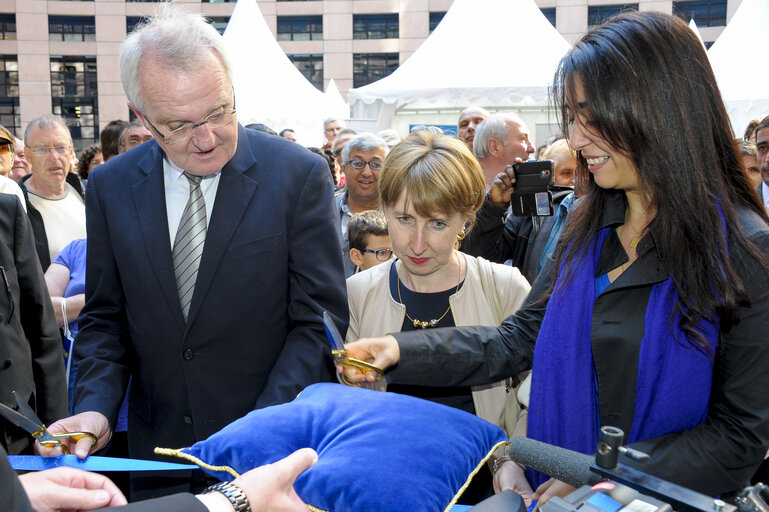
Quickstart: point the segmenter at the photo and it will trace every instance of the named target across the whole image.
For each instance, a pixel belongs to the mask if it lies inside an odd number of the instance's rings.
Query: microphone
[[[578,488],[584,485],[591,485],[601,480],[599,476],[589,470],[595,459],[591,456],[524,437],[517,437],[512,439],[508,450],[508,454],[512,460],[525,466],[545,474]]]

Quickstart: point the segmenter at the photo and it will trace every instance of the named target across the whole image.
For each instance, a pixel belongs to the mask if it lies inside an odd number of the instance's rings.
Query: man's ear
[[[142,113],[129,102],[130,103],[127,103],[128,108],[132,111],[139,121],[141,121],[145,128],[151,132],[153,132],[153,130],[148,125]]]
[[[487,150],[489,154],[495,157],[499,155],[500,151],[499,145],[500,145],[499,141],[497,139],[493,138],[489,138],[488,142],[487,143]]]
[[[362,263],[362,254],[358,249],[354,248],[350,249],[350,258],[353,263],[357,266],[360,267]]]

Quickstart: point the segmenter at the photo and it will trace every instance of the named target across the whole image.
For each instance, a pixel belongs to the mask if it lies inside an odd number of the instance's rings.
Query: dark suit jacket
[[[7,512],[33,512],[33,509],[21,484],[15,473],[8,463],[5,450],[0,446],[0,510]],[[159,499],[141,502],[122,507],[114,508],[109,510],[124,512],[157,511],[170,512],[208,512],[207,508],[191,494],[178,494]]]
[[[238,151],[222,170],[187,323],[183,319],[176,286],[166,211],[161,150],[154,139],[116,157],[89,174],[86,208],[88,239],[85,307],[80,317],[76,353],[79,360],[74,412],[99,411],[114,424],[130,374],[128,429],[129,454],[135,458],[155,458],[153,447],[185,447],[204,439],[255,408],[291,401],[308,384],[333,379],[334,372],[322,322],[322,310],[329,310],[344,333],[348,314],[338,228],[332,200],[333,186],[326,161],[286,139],[238,127]]]
[[[7,194],[0,194],[0,301],[0,402],[8,405],[15,404],[11,391],[15,391],[33,407],[42,421],[48,424],[67,415],[67,389],[65,379],[62,345],[50,298],[35,249],[35,240],[25,212],[16,196]],[[32,439],[27,432],[0,418],[0,445],[12,454],[31,453]]]

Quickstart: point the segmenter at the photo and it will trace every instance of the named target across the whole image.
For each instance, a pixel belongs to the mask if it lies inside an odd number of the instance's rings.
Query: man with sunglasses
[[[356,271],[356,266],[350,258],[349,251],[350,247],[347,234],[347,226],[353,215],[364,211],[378,209],[380,205],[378,186],[379,174],[388,151],[388,147],[385,140],[372,133],[365,132],[358,135],[347,143],[342,152],[342,167],[346,176],[346,185],[338,191],[335,197],[336,210],[338,214],[339,230],[339,236],[343,249],[345,277],[351,276]]]
[[[154,138],[97,167],[88,177],[88,236],[85,305],[80,317],[75,353],[78,370],[72,416],[49,426],[49,431],[87,431],[96,434],[98,442],[84,441],[68,447],[81,458],[103,447],[110,438],[124,394],[128,392],[128,450],[131,458],[159,459],[153,448],[188,446],[205,439],[254,409],[290,401],[310,383],[335,379],[322,319],[325,309],[346,329],[348,314],[341,254],[333,208],[333,187],[327,161],[291,141],[242,127],[238,122],[230,68],[221,35],[200,15],[166,2],[148,22],[125,38],[120,51],[120,74],[130,107]],[[207,485],[202,471],[132,475],[131,500],[143,499],[180,491],[196,491]]]
[[[70,172],[74,155],[74,148],[70,132],[64,120],[58,116],[47,114],[29,121],[24,136],[26,157],[31,165],[31,173],[20,180],[19,184],[24,193],[29,219],[33,229],[37,253],[44,271],[49,267],[51,262],[70,241],[86,237],[84,192],[77,174]]]

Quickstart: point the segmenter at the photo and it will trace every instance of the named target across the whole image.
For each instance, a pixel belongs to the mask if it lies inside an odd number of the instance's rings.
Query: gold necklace
[[[397,268],[396,266],[397,289],[399,302],[404,306],[404,311],[405,315],[412,323],[415,328],[420,328],[425,329],[429,327],[435,327],[448,313],[451,309],[451,305],[449,302],[449,306],[443,314],[439,318],[426,321],[421,321],[421,320],[412,318],[408,313],[404,304],[401,296],[400,281]],[[454,293],[457,293],[461,283],[461,262],[457,256],[459,270],[458,273],[458,282]]]

